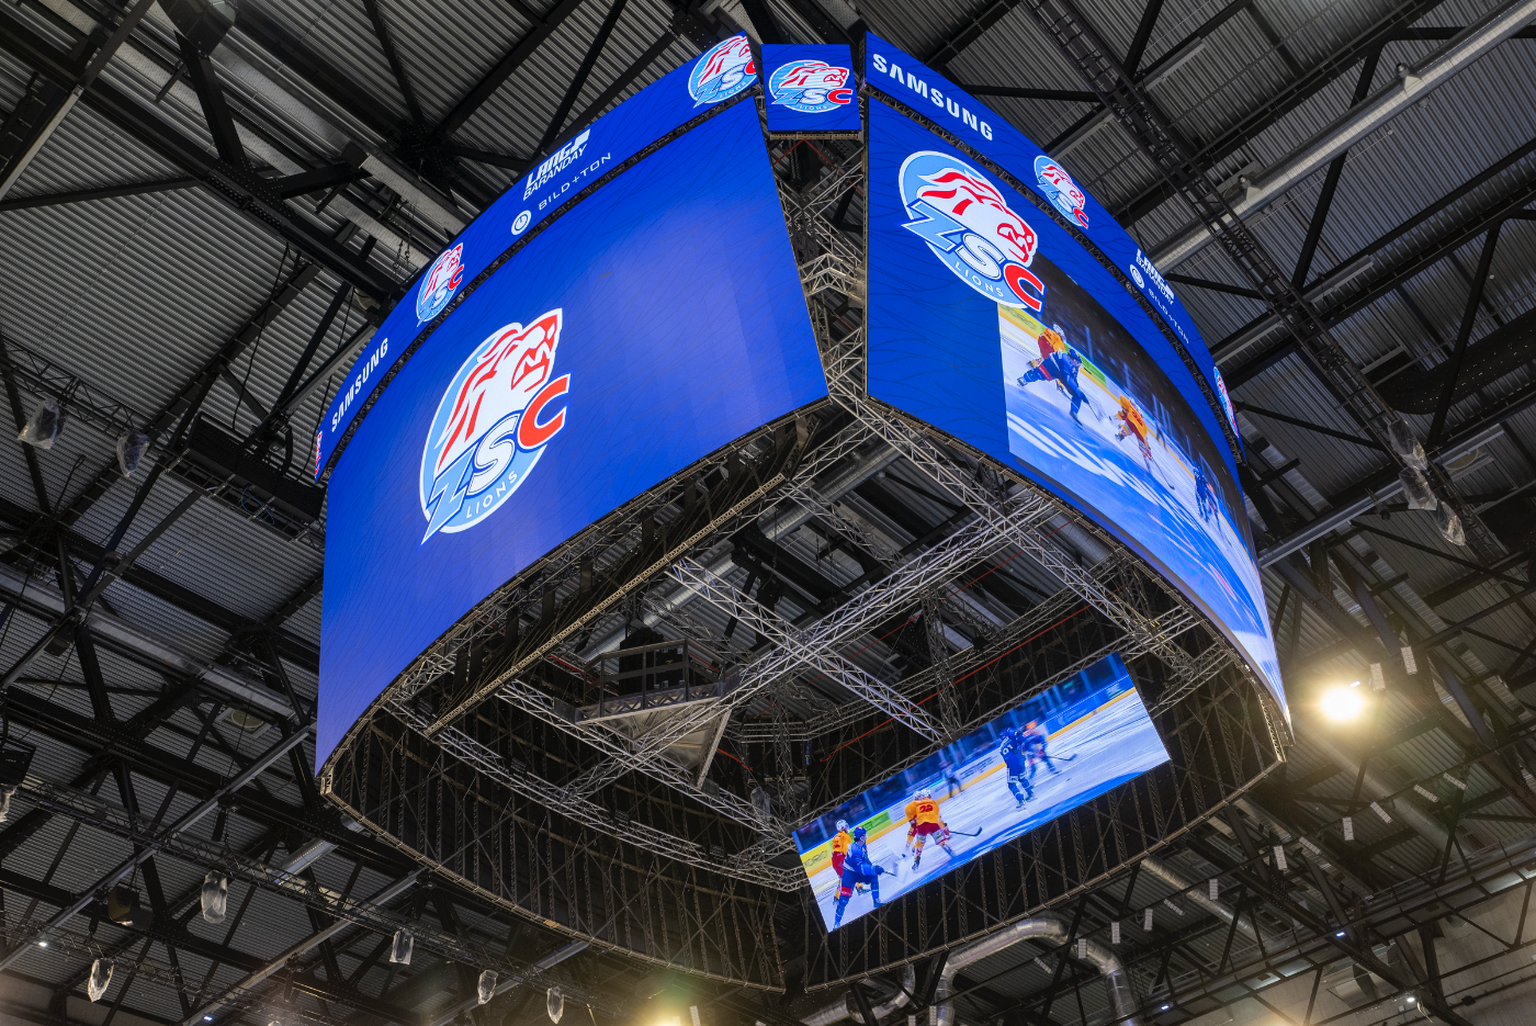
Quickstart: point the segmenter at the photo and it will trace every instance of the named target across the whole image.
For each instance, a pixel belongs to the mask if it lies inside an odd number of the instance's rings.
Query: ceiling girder
[[[391,302],[397,285],[378,269],[358,261],[355,255],[315,224],[287,206],[248,166],[239,166],[229,160],[211,158],[200,145],[184,137],[117,88],[97,80],[81,94],[84,103],[121,130],[192,177],[230,207],[342,279],[348,281],[380,303]],[[74,61],[30,29],[19,17],[6,11],[0,13],[0,47],[56,84],[72,89],[78,77]]]

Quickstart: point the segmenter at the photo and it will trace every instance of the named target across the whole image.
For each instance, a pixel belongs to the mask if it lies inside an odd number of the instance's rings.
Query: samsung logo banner
[[[453,312],[484,271],[513,245],[532,234],[532,229],[647,147],[707,112],[710,106],[740,94],[755,81],[746,37],[738,34],[636,93],[544,158],[483,212],[424,269],[415,285],[389,313],[335,395],[319,426],[314,453],[316,480],[325,480],[333,470],[339,448],[358,418],[369,407],[400,361],[412,352],[421,333]]]
[[[871,84],[896,97],[916,106],[926,114],[932,113],[927,107],[913,101],[924,101],[943,112],[950,119],[978,133],[986,140],[993,140],[993,127],[952,93],[948,96],[936,85],[930,84],[918,71],[904,70],[901,64],[870,48],[870,59],[873,69]]]

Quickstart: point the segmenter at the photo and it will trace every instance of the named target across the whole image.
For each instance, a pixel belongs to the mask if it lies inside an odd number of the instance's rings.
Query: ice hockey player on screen
[[[939,801],[934,798],[931,790],[923,787],[905,807],[905,819],[911,822],[904,851],[913,853],[912,870],[918,869],[927,837],[934,834],[936,842],[952,858],[955,854],[949,847],[950,832],[939,813]]]
[[[1025,751],[1028,757],[1030,778],[1033,778],[1035,766],[1043,761],[1052,774],[1060,774],[1047,750],[1048,737],[1045,731],[1037,721],[1029,721],[1022,735]]]
[[[874,907],[881,907],[878,879],[880,875],[888,871],[884,867],[874,864],[869,857],[867,843],[867,832],[863,826],[853,828],[852,843],[847,853],[842,869],[833,925],[834,930],[840,925],[843,915],[856,887],[861,884],[869,885]]]
[[[849,832],[849,826],[846,820],[840,819],[835,823],[837,831],[831,842],[831,860],[834,871],[840,878],[843,872],[847,854],[853,842]]]
[[[831,851],[831,859],[834,872],[840,879],[843,872],[847,854],[853,842],[849,830],[849,826],[846,820],[840,819],[836,823],[837,833],[833,836]],[[868,890],[867,886],[861,883],[856,885],[856,890]]]
[[[1195,486],[1198,512],[1203,520],[1209,521],[1216,511],[1215,504],[1215,497],[1204,468],[1203,461],[1195,459]]]
[[[1053,343],[1047,352],[1046,335],[1054,335],[1058,341],[1060,336],[1048,328],[1040,337],[1040,347],[1043,355],[1039,361],[1032,361],[1030,369],[1017,379],[1017,383],[1022,387],[1029,383],[1049,380],[1071,398],[1070,414],[1075,422],[1081,423],[1078,414],[1081,407],[1087,398],[1078,381],[1078,374],[1082,364],[1081,357],[1063,342],[1058,345]]]
[[[1116,438],[1122,440],[1130,436],[1134,436],[1148,470],[1151,470],[1152,453],[1147,438],[1147,424],[1142,414],[1128,397],[1122,394],[1118,397],[1119,408],[1114,416],[1121,422]]]
[[[1005,729],[1000,737],[999,753],[1004,762],[1007,775],[1007,786],[1016,799],[1016,807],[1022,807],[1026,801],[1034,800],[1035,794],[1028,776],[1029,765],[1023,731],[1017,725]]]

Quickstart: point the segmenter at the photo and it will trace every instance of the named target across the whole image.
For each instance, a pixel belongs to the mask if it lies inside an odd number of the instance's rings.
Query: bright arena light
[[[1364,707],[1364,701],[1359,691],[1352,687],[1340,687],[1330,691],[1322,698],[1322,709],[1325,715],[1334,720],[1348,720],[1357,717]]]

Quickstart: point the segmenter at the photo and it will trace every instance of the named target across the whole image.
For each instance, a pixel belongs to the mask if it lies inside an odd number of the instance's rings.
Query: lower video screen
[[[829,932],[1143,773],[1170,760],[1168,754],[1120,656],[1110,654],[1064,682],[1006,712],[920,762],[795,831],[796,845]]]

